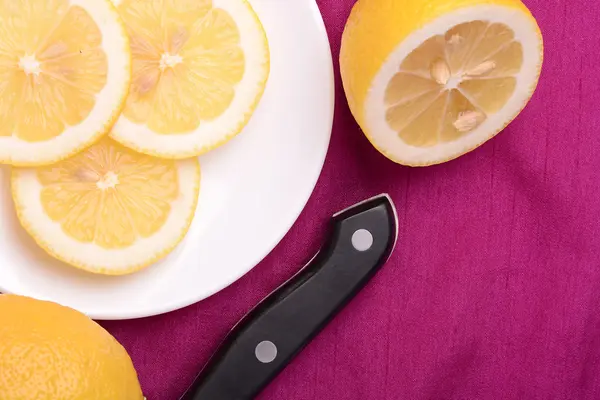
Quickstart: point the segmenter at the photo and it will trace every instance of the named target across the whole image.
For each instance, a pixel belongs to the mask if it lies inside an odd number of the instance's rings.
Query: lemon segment
[[[131,73],[128,37],[117,12],[108,0],[30,0],[17,2],[6,0],[0,2],[0,162],[16,165],[46,165],[67,158],[95,142],[109,130],[116,120],[123,106],[128,92]]]
[[[495,135],[514,119],[529,101],[537,84],[543,57],[543,42],[537,23],[520,0],[413,0],[407,3],[394,0],[375,0],[376,4],[361,0],[354,7],[343,35],[340,59],[342,79],[352,113],[373,145],[391,160],[406,165],[421,166],[441,163],[457,157],[477,147]]]
[[[225,142],[239,132],[248,121],[263,93],[269,73],[269,51],[264,29],[247,0],[201,0],[197,1],[179,0],[114,0],[125,23],[130,37],[133,60],[133,75],[130,93],[123,114],[112,131],[112,137],[123,144],[140,152],[164,158],[180,159],[201,154]]]
[[[49,254],[74,266],[96,273],[116,275],[134,272],[155,262],[170,252],[184,237],[192,221],[198,199],[200,172],[197,158],[179,161],[159,159],[136,153],[109,139],[104,140],[74,157],[48,167],[14,169],[12,177],[12,191],[19,219],[24,227]]]

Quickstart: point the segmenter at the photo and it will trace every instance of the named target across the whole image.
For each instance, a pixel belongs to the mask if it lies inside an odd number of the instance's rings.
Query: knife
[[[330,234],[324,246],[303,269],[262,301],[236,325],[180,400],[251,400],[270,383],[291,361],[366,284],[385,263],[393,251],[397,236],[397,218],[394,204],[386,193],[359,203],[336,214],[332,217]]]

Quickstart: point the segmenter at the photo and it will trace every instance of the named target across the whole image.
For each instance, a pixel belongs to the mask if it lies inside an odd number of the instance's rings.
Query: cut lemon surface
[[[84,149],[109,131],[119,115],[127,96],[131,74],[130,48],[126,31],[116,10],[109,0],[0,0],[0,162],[16,165],[43,165],[59,161]]]
[[[136,153],[109,139],[103,140],[74,157],[52,166],[33,168],[14,168],[12,176],[12,193],[20,222],[37,243],[52,256],[74,266],[91,272],[112,275],[121,275],[137,271],[155,262],[171,252],[187,233],[195,212],[199,193],[200,175],[199,164],[197,158],[177,161],[160,159]]]
[[[543,58],[543,41],[537,22],[520,0],[359,0],[352,11],[344,32],[340,60],[343,83],[352,113],[371,142],[382,153],[397,163],[416,166],[436,164],[453,159],[477,147],[495,135],[512,121],[527,104],[537,85]]]
[[[112,137],[123,144],[140,152],[164,158],[184,158],[204,153],[222,144],[240,132],[249,120],[263,93],[269,73],[269,51],[266,36],[260,21],[248,2],[244,0],[114,0],[125,23],[130,37],[133,61],[133,74],[130,94],[123,114],[112,131]]]

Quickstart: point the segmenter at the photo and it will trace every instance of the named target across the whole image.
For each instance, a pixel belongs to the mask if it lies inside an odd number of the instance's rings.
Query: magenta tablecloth
[[[233,324],[258,301],[295,272],[319,246],[325,222],[334,211],[384,190],[391,194],[399,210],[400,229],[396,254],[365,291],[300,355],[261,396],[261,400],[532,399],[600,399],[600,48],[600,3],[592,0],[527,0],[545,36],[546,58],[540,84],[533,100],[517,120],[499,136],[471,154],[444,165],[423,169],[413,169],[394,165],[372,149],[350,116],[338,78],[336,115],[331,147],[321,179],[302,217],[272,255],[236,284],[207,300],[183,310],[155,318],[105,324],[130,352],[149,400],[176,400]],[[338,55],[341,33],[354,0],[320,0],[320,6],[326,22],[335,59]]]

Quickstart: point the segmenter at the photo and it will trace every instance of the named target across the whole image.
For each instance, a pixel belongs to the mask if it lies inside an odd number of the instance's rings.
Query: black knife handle
[[[394,207],[386,194],[364,202],[334,216],[332,233],[326,244],[316,256],[298,273],[259,304],[236,325],[181,400],[246,400],[254,398],[322,329],[366,284],[388,259],[396,240],[396,219]]]

